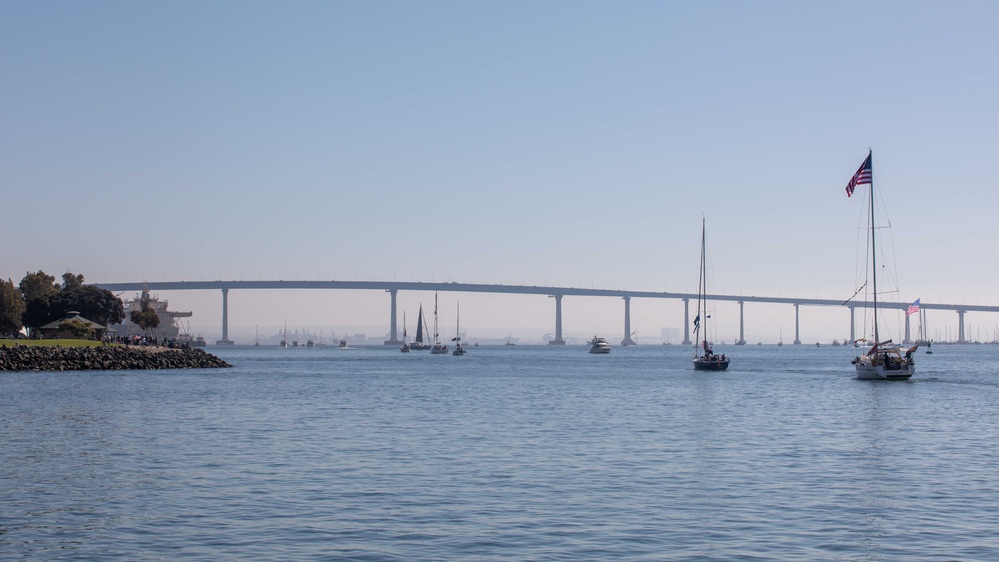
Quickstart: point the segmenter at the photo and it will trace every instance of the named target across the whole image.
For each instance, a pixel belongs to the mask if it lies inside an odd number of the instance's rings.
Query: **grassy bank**
[[[61,339],[35,340],[21,339],[0,339],[0,346],[12,346],[17,344],[27,346],[50,347],[100,347],[102,342],[89,340]]]

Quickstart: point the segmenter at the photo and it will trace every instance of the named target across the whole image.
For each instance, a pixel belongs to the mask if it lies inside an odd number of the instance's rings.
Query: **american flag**
[[[919,312],[920,308],[920,299],[917,299],[914,303],[907,308],[906,312],[906,316]]]
[[[856,186],[862,184],[872,184],[872,157],[871,152],[846,186],[846,191],[849,198],[852,194]]]

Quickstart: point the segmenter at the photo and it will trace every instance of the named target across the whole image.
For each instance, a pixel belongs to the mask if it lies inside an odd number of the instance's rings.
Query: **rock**
[[[211,368],[228,368],[232,365],[198,348],[156,349],[123,346],[79,347],[33,346],[15,345],[8,347],[0,347],[0,371],[114,370],[162,369]]]

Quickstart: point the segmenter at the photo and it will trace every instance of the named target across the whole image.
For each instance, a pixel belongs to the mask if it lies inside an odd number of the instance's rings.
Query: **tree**
[[[109,291],[90,285],[82,285],[67,289],[65,288],[50,301],[49,319],[60,318],[70,311],[75,311],[85,318],[103,325],[120,323],[125,317],[124,306],[121,300]]]
[[[49,299],[60,291],[60,286],[55,277],[47,274],[40,270],[35,273],[27,273],[24,278],[20,281],[19,288],[25,302],[28,303],[35,299],[40,298]]]
[[[63,281],[63,290],[75,289],[83,286],[84,280],[83,274],[75,275],[70,272],[67,272],[62,275]]]
[[[54,276],[49,275],[40,270],[35,273],[27,273],[20,282],[19,286],[25,305],[21,319],[21,323],[27,328],[32,336],[37,336],[37,328],[50,322],[52,317],[50,301],[59,294],[61,287]]]
[[[25,309],[25,303],[20,290],[15,287],[12,281],[9,279],[5,281],[0,280],[0,336],[10,336],[15,335],[20,329],[22,325],[21,319]]]
[[[139,325],[142,330],[149,331],[157,327],[160,322],[159,316],[150,305],[150,299],[148,290],[144,290],[140,300],[140,309],[130,311],[130,317],[131,321]]]
[[[22,323],[28,330],[31,337],[38,337],[38,328],[50,322],[52,315],[50,309],[50,302],[49,298],[36,298],[26,303],[25,309],[22,315]]]
[[[28,328],[32,336],[37,336],[37,329],[42,326],[65,316],[68,311],[75,311],[89,320],[105,325],[120,323],[125,317],[124,306],[121,300],[109,291],[90,285],[84,285],[84,276],[68,272],[64,274],[62,286],[55,282],[55,277],[46,274],[42,271],[27,274],[20,284],[26,306],[22,310],[21,323]]]
[[[70,320],[64,320],[57,325],[61,331],[68,332],[77,337],[77,338],[92,337],[94,331],[93,328],[86,323],[78,319],[74,319]]]

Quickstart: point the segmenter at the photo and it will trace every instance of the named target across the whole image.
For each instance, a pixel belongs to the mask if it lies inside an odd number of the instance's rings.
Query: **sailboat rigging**
[[[914,374],[915,367],[912,355],[918,345],[908,348],[903,355],[901,349],[889,339],[882,342],[879,338],[877,290],[877,263],[875,213],[872,158],[872,150],[845,188],[849,197],[853,193],[855,186],[866,183],[871,186],[869,215],[871,268],[873,327],[874,345],[863,354],[854,358],[852,362],[855,366],[857,378],[863,380],[907,380]]]
[[[408,334],[406,328],[406,316],[404,310],[404,315],[403,328],[404,326],[403,335],[403,344],[400,349],[401,352],[406,353],[410,352],[410,346],[407,340],[408,338]]]
[[[694,321],[694,340],[701,343],[695,345],[693,363],[695,370],[714,371],[722,371],[727,369],[731,360],[723,354],[720,356],[715,354],[708,342],[707,322],[710,317],[707,313],[706,286],[706,259],[705,255],[706,245],[706,235],[705,220],[702,216],[702,238],[700,260],[697,315]],[[696,350],[699,345],[702,351]],[[703,327],[703,336],[700,334]]]
[[[411,350],[425,350],[430,349],[430,345],[424,342],[424,333],[429,334],[429,330],[425,329],[426,321],[422,311],[422,303],[419,309],[416,334],[413,341],[409,346]]]
[[[431,349],[431,354],[448,354],[448,347],[442,344],[439,339],[438,320],[438,297],[436,291],[435,293],[434,324],[435,322],[434,331],[434,339],[435,343]]]
[[[462,356],[466,353],[461,343],[460,330],[460,303],[457,304],[456,321],[456,337],[451,340],[456,342],[455,347],[452,354],[456,356]]]

